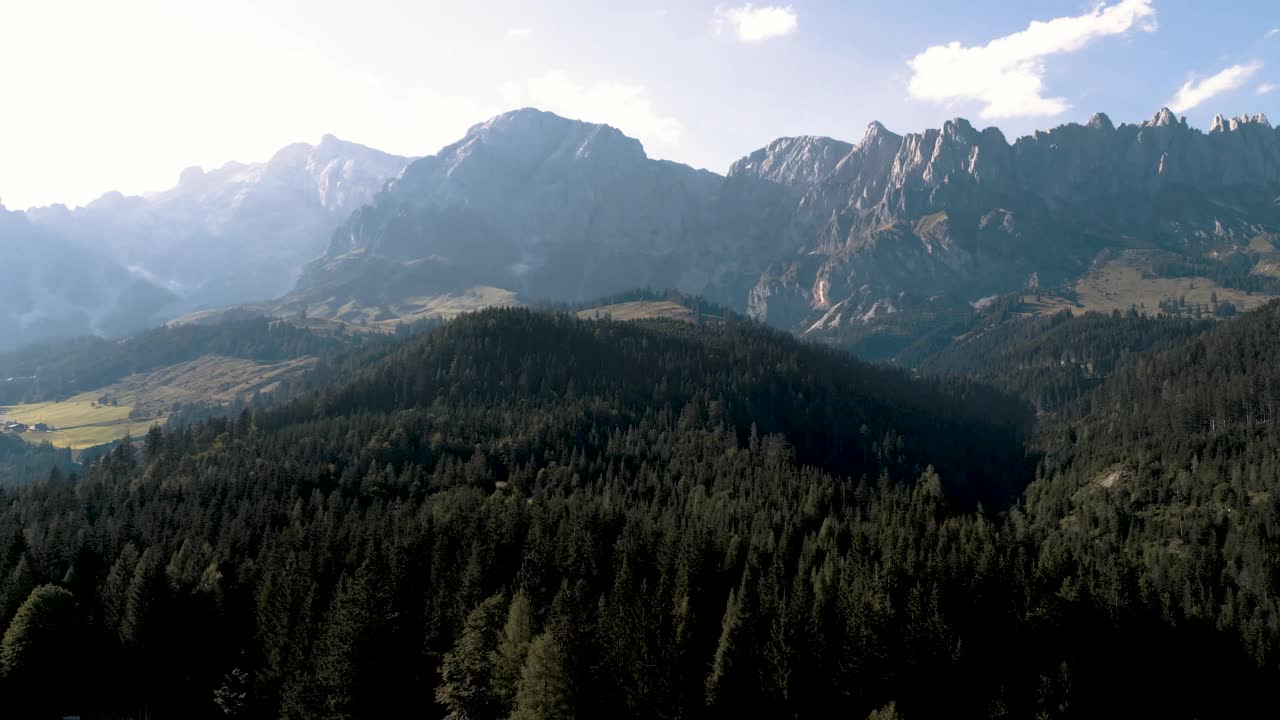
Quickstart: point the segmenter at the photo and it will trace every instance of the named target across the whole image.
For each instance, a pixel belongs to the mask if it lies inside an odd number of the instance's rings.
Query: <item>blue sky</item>
[[[0,111],[0,198],[10,209],[55,202],[81,204],[112,188],[132,193],[168,188],[185,166],[261,160],[288,142],[317,141],[324,132],[401,154],[428,155],[461,135],[469,125],[513,107],[531,105],[619,127],[644,142],[650,155],[724,172],[732,161],[780,135],[820,134],[856,141],[872,119],[898,132],[921,130],[958,116],[1003,129],[1009,138],[1105,111],[1117,122],[1138,122],[1168,104],[1203,129],[1215,114],[1266,113],[1280,121],[1280,50],[1280,3],[1251,0],[1212,3],[1168,0],[970,2],[793,0],[778,2],[636,2],[567,0],[472,2],[398,0],[227,0],[217,3],[170,0],[47,0],[7,7],[0,29],[0,80],[7,103]]]

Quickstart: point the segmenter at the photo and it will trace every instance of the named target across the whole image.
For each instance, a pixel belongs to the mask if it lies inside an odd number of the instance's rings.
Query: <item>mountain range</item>
[[[1024,290],[1072,292],[1071,284],[1117,252],[1238,266],[1241,259],[1264,270],[1274,249],[1266,239],[1280,228],[1280,135],[1263,116],[1217,119],[1208,133],[1193,129],[1166,109],[1141,124],[1115,126],[1105,114],[1009,142],[995,127],[979,130],[961,118],[922,133],[898,135],[873,122],[857,144],[821,137],[782,138],[742,158],[725,176],[648,158],[638,142],[613,129],[524,108],[473,127],[462,140],[416,162],[336,230],[325,254],[306,268],[297,286],[279,307],[333,317],[395,317],[409,300],[453,296],[489,286],[508,290],[527,300],[578,301],[645,284],[699,293],[757,318],[797,332],[837,337],[894,319],[924,316],[932,306],[970,308],[987,297]]]
[[[316,146],[300,143],[287,146],[263,163],[231,163],[207,172],[196,166],[183,171],[175,188],[139,197],[110,192],[83,207],[49,206],[6,215],[3,235],[13,242],[7,272],[12,272],[2,346],[13,346],[37,337],[88,333],[114,335],[201,308],[225,306],[278,297],[292,287],[303,265],[320,254],[331,231],[411,161],[326,135]]]
[[[1143,123],[1116,125],[1104,114],[1010,141],[996,128],[978,129],[962,118],[924,132],[899,135],[873,122],[857,143],[810,136],[779,139],[735,162],[726,176],[648,157],[640,143],[614,128],[527,108],[496,116],[433,155],[412,161],[327,137],[318,146],[290,145],[264,164],[185,171],[177,188],[141,198],[111,193],[83,208],[50,207],[30,211],[9,223],[85,250],[95,269],[68,275],[104,275],[102,296],[72,296],[35,287],[10,304],[15,328],[64,306],[78,309],[77,321],[51,324],[101,333],[203,308],[251,303],[273,314],[365,323],[447,314],[484,305],[547,301],[578,302],[636,287],[670,287],[697,294],[787,330],[867,349],[866,336],[884,335],[880,354],[898,351],[942,318],[966,317],[995,297],[1024,291],[1051,296],[1044,309],[1162,308],[1186,296],[1186,284],[1156,284],[1157,278],[1178,277],[1246,308],[1279,291],[1280,134],[1263,116],[1218,118],[1205,133],[1164,109]],[[1076,291],[1086,275],[1109,272],[1143,286],[1118,288],[1100,281],[1091,286],[1108,303],[1095,308]]]

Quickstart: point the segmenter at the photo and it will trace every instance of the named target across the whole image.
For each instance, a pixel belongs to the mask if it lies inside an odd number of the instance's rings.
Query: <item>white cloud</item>
[[[505,31],[505,37],[508,39],[521,39],[529,37],[533,31],[529,28],[511,28]]]
[[[1243,85],[1262,67],[1262,63],[1256,61],[1251,63],[1232,65],[1207,78],[1189,80],[1180,87],[1176,95],[1168,104],[1169,108],[1175,112],[1185,112],[1220,94],[1237,88]]]
[[[1134,28],[1150,33],[1156,29],[1155,10],[1151,0],[1121,0],[1113,5],[1101,5],[1082,15],[1031,22],[1027,29],[990,41],[987,45],[967,47],[958,42],[929,47],[908,62],[913,74],[908,86],[908,95],[915,99],[944,102],[973,99],[984,104],[979,114],[985,118],[1001,118],[1057,115],[1068,109],[1069,105],[1063,97],[1046,97],[1044,85],[1044,59],[1049,56],[1078,51],[1096,39],[1124,34]]]
[[[1255,90],[1255,94],[1262,95],[1269,94],[1275,90],[1277,86],[1273,83],[1265,82],[1258,85]]]
[[[749,3],[741,7],[726,8],[718,6],[715,11],[715,31],[717,35],[722,34],[726,28],[731,29],[738,39],[745,42],[755,42],[787,35],[796,31],[798,27],[798,15],[792,6],[768,6],[756,7]]]
[[[499,89],[500,94],[509,105],[529,105],[571,118],[610,124],[639,139],[647,146],[673,146],[679,144],[684,128],[682,123],[674,117],[662,115],[655,110],[646,86],[611,82],[584,84],[574,81],[565,70],[554,70],[522,83],[506,83]]]
[[[1270,38],[1280,35],[1280,27],[1278,27],[1270,30],[1266,33],[1265,37]]]

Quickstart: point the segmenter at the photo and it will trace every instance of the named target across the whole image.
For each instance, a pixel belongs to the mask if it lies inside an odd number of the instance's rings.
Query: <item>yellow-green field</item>
[[[1264,254],[1277,252],[1276,242],[1280,242],[1280,234],[1271,234],[1269,233],[1256,236],[1250,242],[1248,246],[1251,251]]]
[[[137,435],[145,432],[157,418],[129,420],[132,405],[97,405],[97,395],[82,394],[61,402],[48,402],[25,404],[0,408],[0,413],[10,420],[28,424],[45,423],[55,427],[55,432],[28,431],[20,437],[30,442],[48,441],[57,446],[81,449],[109,442],[129,434]]]
[[[147,431],[153,423],[164,421],[174,404],[204,401],[224,403],[259,392],[269,392],[285,379],[303,372],[314,365],[314,359],[306,358],[276,363],[263,363],[233,358],[206,356],[189,362],[129,376],[117,383],[80,394],[62,401],[22,404],[0,408],[0,416],[32,426],[39,422],[55,427],[53,432],[28,431],[20,436],[30,442],[48,441],[59,447],[82,449],[113,441],[127,435],[137,436]],[[111,398],[113,402],[99,403],[104,396]]]
[[[270,316],[275,315],[295,325],[321,334],[334,333],[393,333],[401,324],[433,319],[450,320],[462,314],[494,307],[521,306],[521,302],[515,292],[491,286],[475,286],[461,292],[405,298],[395,303],[384,305],[364,305],[356,301],[341,302],[336,298],[305,303],[293,302],[283,305],[260,304],[241,307],[247,310]],[[226,311],[220,309],[195,312],[169,321],[170,326],[217,322]]]
[[[587,319],[602,319],[606,317],[621,321],[651,319],[673,319],[691,322],[695,321],[695,312],[689,308],[672,301],[662,300],[658,301],[631,301],[582,310],[577,313],[579,317]],[[720,316],[704,316],[704,320],[724,320]]]
[[[391,305],[383,306],[363,306],[353,300],[337,306],[332,300],[307,306],[307,319],[322,318],[342,323],[352,331],[372,331],[393,332],[399,324],[431,319],[452,319],[464,313],[473,312],[492,307],[517,306],[521,304],[514,292],[500,288],[485,286],[476,286],[460,293],[448,293],[432,296],[410,297]]]
[[[1077,282],[1075,288],[1077,300],[1072,301],[1045,293],[1037,301],[1034,295],[1023,296],[1024,305],[1036,314],[1048,314],[1066,310],[1079,314],[1091,311],[1110,313],[1115,310],[1124,312],[1134,307],[1152,314],[1159,312],[1160,303],[1184,298],[1188,306],[1209,306],[1215,296],[1219,302],[1229,302],[1242,312],[1254,309],[1272,300],[1273,296],[1223,287],[1206,278],[1157,278],[1151,271],[1152,257],[1147,253],[1132,250],[1095,267]]]
[[[610,317],[615,320],[668,319],[693,320],[693,311],[677,303],[665,301],[634,301],[621,303],[578,311],[578,316],[587,319],[602,319],[606,317]]]

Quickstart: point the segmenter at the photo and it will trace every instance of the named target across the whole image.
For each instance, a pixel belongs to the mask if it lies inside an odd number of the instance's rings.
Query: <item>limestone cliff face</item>
[[[1274,200],[1280,184],[1280,135],[1263,116],[1217,119],[1208,134],[1191,128],[1166,109],[1142,124],[1117,126],[1100,113],[1084,125],[1070,124],[1008,142],[996,128],[979,131],[963,119],[948,121],[942,128],[898,137],[873,123],[860,143],[846,147],[817,137],[777,141],[734,165],[730,177],[746,176],[787,188],[793,204],[784,234],[795,243],[793,254],[774,261],[748,296],[747,308],[753,316],[790,326],[824,318],[837,305],[858,307],[843,314],[845,323],[903,290],[919,294],[959,293],[972,299],[1020,288],[1034,274],[1040,282],[1053,283],[1078,275],[1101,248],[1142,244],[1194,252],[1241,243],[1277,222]]]

